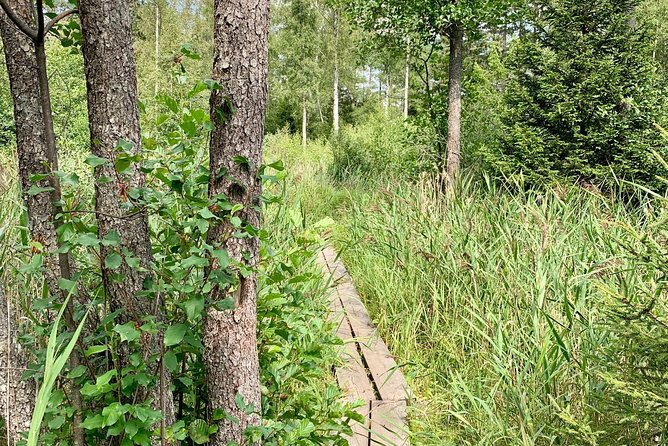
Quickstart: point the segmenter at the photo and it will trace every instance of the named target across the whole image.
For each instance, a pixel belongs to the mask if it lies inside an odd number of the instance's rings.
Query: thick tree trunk
[[[45,253],[45,273],[47,284],[54,293],[57,289],[57,282],[61,274],[58,256],[54,254],[58,248],[53,216],[52,202],[56,197],[53,190],[33,195],[26,192],[34,185],[46,188],[56,188],[50,172],[55,169],[52,150],[48,141],[49,136],[45,124],[41,97],[40,79],[34,41],[18,30],[0,8],[0,28],[4,45],[5,56],[14,106],[19,171],[24,201],[28,210],[30,230],[33,240],[41,244]],[[34,23],[32,2],[28,0],[14,0],[9,2],[14,11],[30,24]],[[44,175],[44,179],[38,182],[29,180],[32,175]]]
[[[133,151],[139,154],[141,147],[137,91],[136,68],[133,50],[131,0],[80,0],[79,5],[83,36],[82,45],[87,86],[89,125],[93,152],[96,156],[104,158],[109,162],[95,168],[96,209],[100,239],[115,231],[121,239],[120,253],[126,250],[139,260],[142,268],[149,268],[152,257],[147,212],[133,205],[128,195],[131,189],[145,187],[145,176],[138,165],[133,164],[126,172],[117,172],[114,166],[119,144],[123,141],[133,144]],[[164,309],[162,304],[137,295],[142,290],[147,273],[139,269],[131,268],[125,261],[116,271],[106,268],[103,261],[102,267],[104,284],[111,311],[124,310],[116,321],[120,323],[132,321],[141,325],[145,317],[153,316],[158,320],[164,320]],[[148,395],[140,395],[141,398],[153,397],[155,409],[163,410],[166,424],[172,424],[174,416],[174,406],[171,392],[160,391],[162,386],[155,386]],[[159,352],[160,338],[160,333],[146,343],[145,357]],[[161,368],[163,375],[161,380],[168,389],[172,378]],[[102,246],[101,251],[103,258],[118,248]],[[128,352],[121,349],[121,367],[129,361]],[[98,181],[105,176],[113,181]]]
[[[58,160],[49,89],[45,48],[44,24],[43,17],[39,17],[36,35],[33,40],[21,32],[0,11],[0,25],[5,43],[7,63],[15,109],[15,115],[19,169],[24,198],[28,212],[32,239],[41,244],[45,262],[45,279],[50,292],[54,295],[59,293],[58,280],[61,276],[66,279],[72,278],[70,255],[66,253],[56,254],[58,246],[56,231],[61,223],[59,215],[62,210],[60,205],[61,197],[59,179],[52,173],[58,170]],[[73,418],[73,438],[75,446],[83,445],[83,430],[79,427],[82,421],[83,405],[79,388],[71,386],[68,395],[74,409]],[[9,7],[30,26],[35,22],[32,1],[14,0],[9,3]],[[38,186],[49,186],[50,192],[33,195],[27,192],[35,183],[29,180],[34,175],[47,175]],[[70,299],[65,317],[68,328],[75,330],[76,324],[73,319],[73,303]],[[75,369],[80,363],[79,349],[75,349],[69,357],[70,366]]]
[[[463,53],[464,28],[460,25],[455,23],[451,32],[450,39],[449,85],[448,124],[448,136],[446,148],[446,154],[447,164],[445,173],[447,176],[448,181],[452,181],[458,173],[460,168],[461,148],[461,123],[462,103],[461,99],[462,93]]]
[[[256,228],[260,225],[261,187],[258,170],[262,162],[262,150],[267,93],[269,0],[215,0],[215,28],[213,78],[223,86],[222,90],[213,92],[211,99],[211,117],[215,124],[210,143],[210,196],[223,194],[232,202],[245,206],[238,215],[247,224]],[[210,414],[217,408],[238,419],[238,423],[227,420],[220,421],[212,446],[226,446],[230,442],[243,443],[243,433],[247,426],[260,423],[261,401],[256,329],[257,325],[257,275],[253,273],[246,277],[238,274],[239,283],[233,294],[235,310],[223,311],[209,308],[205,324],[205,354]],[[230,257],[256,268],[259,260],[259,241],[256,237],[238,238],[234,236],[235,229],[227,222],[210,229],[209,243],[227,250]],[[252,415],[240,409],[235,402],[237,395],[256,410]],[[221,288],[213,291],[213,300],[228,298],[229,289]],[[244,157],[248,162],[239,163],[239,157]],[[225,116],[220,118],[221,109]]]
[[[0,26],[14,107],[14,112],[20,181],[27,210],[31,237],[44,256],[45,279],[50,290],[55,293],[60,275],[59,257],[55,254],[58,246],[54,223],[53,201],[55,190],[34,194],[27,193],[32,186],[47,188],[57,186],[50,174],[52,161],[44,121],[36,53],[34,42],[14,25],[0,8]],[[28,356],[15,341],[15,328],[16,314],[10,310],[10,300],[0,291],[0,417],[4,418],[8,443],[13,444],[20,439],[19,433],[28,430],[34,405],[36,386],[34,382],[25,382],[20,379],[22,372],[28,365]],[[32,2],[28,0],[11,0],[9,5],[15,13],[31,26],[35,23]],[[44,179],[35,183],[29,179],[34,175],[45,175]]]
[[[3,293],[2,282],[0,276],[0,416],[5,422],[6,440],[3,444],[14,446],[21,438],[20,433],[29,430],[36,390],[35,381],[25,381],[20,378],[29,363],[28,355],[15,340],[16,334],[16,328],[15,323],[18,319],[11,307],[9,297]]]

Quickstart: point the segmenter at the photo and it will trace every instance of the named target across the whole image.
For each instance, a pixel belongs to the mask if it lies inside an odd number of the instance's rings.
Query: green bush
[[[332,137],[332,147],[333,161],[331,167],[331,175],[339,181],[355,175],[370,178],[390,178],[415,177],[417,173],[425,168],[424,152],[420,151],[417,146],[411,143],[407,128],[402,119],[393,117],[388,118],[384,116],[383,111],[379,110],[365,122],[354,126],[346,126],[341,129],[340,134]]]

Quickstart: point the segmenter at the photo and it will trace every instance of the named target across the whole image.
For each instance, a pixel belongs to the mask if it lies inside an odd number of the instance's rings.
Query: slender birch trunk
[[[447,161],[445,174],[447,178],[451,183],[460,170],[461,147],[461,120],[462,104],[461,100],[462,88],[463,58],[463,48],[464,30],[461,25],[455,24],[451,32],[450,39],[449,85],[448,126],[448,136],[446,148],[446,157]]]
[[[409,116],[409,93],[410,59],[410,53],[411,52],[407,51],[405,67],[405,74],[404,97],[404,104],[403,114],[404,120],[407,120]]]
[[[340,28],[338,11],[334,10],[334,28],[335,33],[334,52],[334,63],[333,96],[333,129],[335,134],[339,133],[340,122],[339,115],[339,50],[338,46],[339,42],[339,36]]]
[[[237,215],[244,223],[256,228],[260,226],[261,186],[258,169],[261,165],[267,95],[269,7],[269,0],[215,0],[213,77],[223,88],[211,93],[211,119],[214,124],[210,144],[210,168],[212,173],[227,172],[223,175],[211,174],[209,192],[211,197],[225,195],[233,204],[240,204],[244,207]],[[247,426],[260,424],[261,397],[257,343],[257,276],[254,272],[244,277],[240,272],[237,277],[239,282],[232,296],[226,287],[216,288],[212,293],[212,300],[220,300],[229,296],[234,298],[235,306],[234,310],[220,311],[210,307],[205,321],[205,360],[210,414],[219,408],[239,422],[234,422],[227,418],[218,422],[218,430],[211,442],[211,446],[226,446],[231,443],[245,444],[243,433]],[[255,237],[236,238],[234,234],[238,230],[226,221],[210,229],[208,241],[215,248],[225,249],[230,257],[255,269],[259,261],[259,240]],[[235,402],[238,396],[255,409],[253,413],[241,410]],[[238,163],[239,156],[247,159],[248,163]],[[226,115],[220,119],[220,110]]]
[[[159,68],[160,54],[160,28],[161,20],[160,9],[159,5],[158,0],[155,0],[155,75],[154,96],[157,96],[159,92],[159,76],[160,72]]]
[[[306,148],[307,144],[307,136],[308,116],[306,104],[307,103],[304,103],[302,109],[303,107],[302,120],[302,145],[304,149]]]
[[[386,89],[384,105],[385,115],[387,118],[389,115],[390,98],[391,92],[391,82],[389,62],[388,62],[386,66]]]

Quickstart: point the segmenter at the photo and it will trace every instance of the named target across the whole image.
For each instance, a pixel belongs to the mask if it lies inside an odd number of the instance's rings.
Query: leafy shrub
[[[230,308],[229,299],[210,301],[212,283],[227,285],[235,282],[230,268],[248,268],[206,245],[207,230],[217,218],[234,218],[231,206],[220,200],[216,216],[208,196],[207,131],[210,127],[208,112],[196,106],[208,86],[201,82],[182,100],[163,96],[154,127],[145,133],[142,168],[147,174],[146,188],[128,190],[129,201],[148,210],[154,258],[141,298],[154,299],[159,294],[167,310],[165,322],[146,317],[141,326],[117,323],[118,312],[109,314],[100,277],[100,262],[112,269],[121,262],[135,262],[131,254],[111,252],[104,260],[98,256],[102,244],[120,249],[114,236],[99,240],[91,212],[92,196],[80,193],[78,176],[69,175],[62,185],[66,220],[60,232],[61,241],[77,262],[77,275],[70,281],[59,282],[65,290],[86,290],[86,305],[76,302],[74,320],[80,322],[88,310],[91,322],[83,334],[85,365],[73,369],[66,365],[46,408],[42,441],[46,444],[66,444],[72,436],[73,409],[68,396],[72,383],[81,389],[85,405],[82,426],[89,444],[99,444],[113,437],[124,445],[148,445],[160,433],[155,424],[161,419],[150,398],[136,398],[159,384],[150,369],[160,362],[172,374],[178,417],[176,424],[166,426],[166,439],[188,445],[205,443],[216,427],[207,423],[224,415],[207,413],[203,347],[202,319],[207,307]],[[320,245],[319,228],[306,228],[283,203],[282,163],[275,163],[262,169],[267,188],[264,197],[267,229],[260,232],[262,247],[258,307],[264,423],[260,428],[249,430],[249,435],[269,445],[343,444],[342,433],[349,433],[348,420],[356,415],[341,402],[341,394],[330,373],[336,359],[339,342],[326,318],[327,310],[324,282],[313,262]],[[35,366],[26,373],[26,379],[44,379],[44,364],[49,353],[41,341],[52,329],[50,314],[62,310],[62,302],[45,290],[24,286],[20,290],[28,299],[30,309],[21,341],[35,354]],[[39,283],[44,255],[33,247],[13,207],[0,226],[13,235],[3,240],[14,253],[6,268],[22,283]],[[89,178],[91,165],[104,160],[79,155],[63,158],[62,172],[83,169]],[[163,330],[165,351],[142,356],[142,341]],[[139,160],[129,155],[127,144],[120,143],[115,165],[121,171]],[[121,348],[133,352],[128,365],[118,368],[118,352]],[[206,275],[214,254],[220,263],[219,274]],[[12,199],[1,203],[19,202],[16,184],[11,184]],[[59,342],[72,336],[61,327]],[[238,231],[245,234],[252,229],[239,224]]]
[[[336,335],[332,321],[327,322],[328,304],[322,273],[314,263],[316,249],[321,245],[321,239],[317,231],[301,228],[301,219],[277,218],[280,213],[277,209],[269,218],[274,218],[270,228],[275,251],[266,242],[263,249],[263,262],[258,301],[260,360],[263,386],[263,421],[270,431],[262,444],[270,446],[309,445],[323,444],[347,445],[340,434],[352,432],[346,421],[355,416],[350,407],[341,403],[342,394],[331,373],[331,368],[337,363],[340,341]]]
[[[403,120],[394,117],[386,118],[380,109],[375,114],[369,118],[367,122],[353,126],[346,126],[341,129],[340,134],[332,137],[332,147],[333,161],[331,167],[331,175],[338,180],[342,180],[353,175],[375,178],[386,177],[394,178],[407,177],[415,177],[417,173],[424,168],[423,154],[410,141]]]

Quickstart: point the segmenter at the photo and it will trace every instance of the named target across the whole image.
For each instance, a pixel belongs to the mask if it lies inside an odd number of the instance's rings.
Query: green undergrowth
[[[290,207],[290,199],[279,169],[266,185],[265,195],[268,199],[264,214],[259,275],[258,310],[258,346],[261,366],[263,427],[261,431],[263,444],[279,446],[344,445],[343,434],[350,433],[349,421],[356,416],[350,405],[343,402],[341,393],[331,372],[332,368],[339,360],[340,341],[336,336],[332,322],[328,320],[327,283],[316,263],[317,254],[323,245],[322,233],[327,229],[327,221],[305,226],[297,209]],[[49,325],[37,305],[44,300],[36,274],[25,274],[24,265],[31,260],[31,252],[25,249],[28,235],[16,178],[15,161],[9,154],[0,153],[0,274],[5,293],[16,308],[23,308],[30,317],[21,318],[20,332],[24,343],[37,353],[35,371],[31,376],[41,377],[40,363],[45,352],[46,338],[39,334],[48,331]],[[66,411],[66,385],[72,371],[66,365],[46,405],[41,439],[44,444],[59,444],[70,435]],[[184,418],[168,429],[181,438],[183,444],[203,444],[207,439],[206,425],[201,420]],[[198,374],[175,374],[175,385],[188,401],[203,383]],[[80,154],[62,157],[62,166],[71,171],[83,170],[82,177],[87,173]],[[87,427],[100,417],[92,411],[85,420]],[[81,192],[84,200],[92,199],[83,179]],[[130,423],[132,416],[122,416]],[[86,430],[100,429],[97,425]]]
[[[409,415],[414,445],[609,445],[664,444],[666,416],[666,328],[665,202],[627,185],[624,201],[573,187],[526,191],[519,183],[502,186],[478,173],[465,174],[453,193],[443,195],[427,176],[404,180],[382,166],[370,173],[338,175],[335,143],[313,142],[304,150],[294,138],[281,133],[268,139],[268,151],[272,156],[285,158],[294,177],[293,194],[307,222],[329,217],[337,221],[331,236],[382,334],[406,374],[415,395]]]

